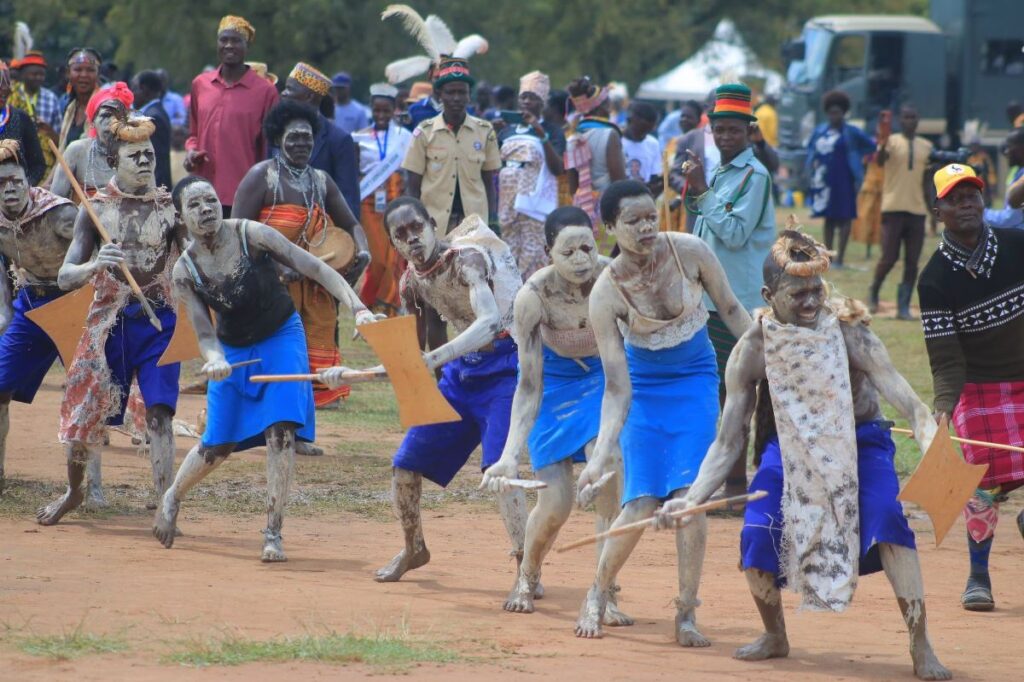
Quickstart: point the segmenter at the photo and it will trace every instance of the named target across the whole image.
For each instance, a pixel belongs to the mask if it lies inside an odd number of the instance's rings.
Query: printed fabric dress
[[[534,135],[519,132],[502,140],[501,155],[503,166],[499,174],[499,204],[498,215],[501,227],[501,235],[511,250],[524,280],[550,262],[545,251],[544,220],[558,206],[558,187],[556,177],[548,170],[541,140]]]

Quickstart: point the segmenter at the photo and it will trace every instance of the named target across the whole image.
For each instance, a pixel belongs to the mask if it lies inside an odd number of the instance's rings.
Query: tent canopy
[[[655,78],[642,83],[636,96],[642,99],[678,101],[688,99],[703,101],[709,92],[723,82],[752,78],[764,80],[764,92],[775,93],[781,91],[782,77],[778,72],[765,68],[747,45],[731,20],[724,19],[719,22],[711,39],[689,58],[671,70]]]

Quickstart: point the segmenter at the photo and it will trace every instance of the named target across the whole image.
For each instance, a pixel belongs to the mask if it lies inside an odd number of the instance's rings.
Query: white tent
[[[760,63],[756,55],[747,45],[731,20],[724,19],[719,22],[711,39],[689,58],[671,70],[658,77],[642,83],[636,95],[639,99],[674,100],[695,99],[702,102],[712,89],[724,82],[754,78],[764,81],[764,91],[775,94],[781,90],[782,80],[781,74],[766,68]]]

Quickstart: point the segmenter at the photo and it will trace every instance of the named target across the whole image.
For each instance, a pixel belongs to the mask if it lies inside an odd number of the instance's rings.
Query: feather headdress
[[[32,48],[34,43],[29,26],[24,22],[18,21],[15,25],[13,52],[13,58],[18,60],[23,59]]]
[[[382,20],[399,17],[403,26],[420,45],[426,54],[396,60],[386,65],[385,74],[388,82],[395,84],[422,75],[440,64],[442,57],[456,57],[462,59],[467,59],[477,54],[485,54],[489,48],[488,41],[478,34],[472,34],[458,41],[444,21],[436,15],[428,15],[425,20],[414,8],[404,4],[393,4],[386,7],[381,16]]]

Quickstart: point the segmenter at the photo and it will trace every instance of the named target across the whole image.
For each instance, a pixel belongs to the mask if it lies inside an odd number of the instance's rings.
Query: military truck
[[[1024,101],[1024,0],[931,0],[930,18],[888,15],[834,15],[815,17],[806,22],[801,36],[782,47],[787,72],[779,105],[780,156],[789,170],[798,172],[804,163],[806,143],[815,126],[825,119],[820,106],[822,95],[833,88],[845,91],[851,98],[850,122],[873,134],[880,110],[897,110],[902,102],[912,102],[921,116],[918,132],[949,148],[960,146],[965,122],[976,119],[984,126],[983,145],[997,148],[1009,130],[1006,107],[1011,100]]]

